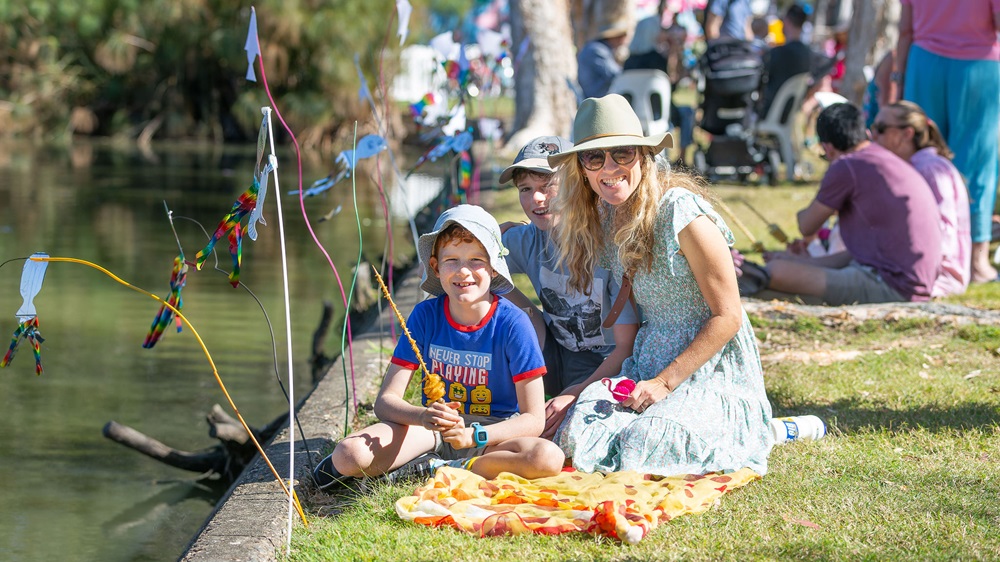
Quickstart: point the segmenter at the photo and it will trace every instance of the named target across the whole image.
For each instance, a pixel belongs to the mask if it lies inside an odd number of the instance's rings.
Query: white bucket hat
[[[418,254],[424,269],[421,287],[425,292],[435,296],[443,294],[444,290],[438,277],[431,272],[429,262],[438,235],[449,226],[456,223],[469,230],[484,247],[489,255],[492,269],[498,274],[491,281],[490,291],[497,295],[508,293],[514,288],[504,256],[509,253],[502,243],[501,231],[495,218],[479,206],[463,204],[446,210],[437,220],[433,231],[419,237]]]
[[[624,97],[618,94],[609,94],[599,98],[587,98],[580,105],[574,120],[573,133],[574,147],[548,157],[549,166],[555,167],[567,162],[579,152],[590,149],[607,148],[622,146],[640,146],[653,147],[655,154],[673,146],[673,140],[670,133],[666,133],[643,136],[642,125],[632,108]]]

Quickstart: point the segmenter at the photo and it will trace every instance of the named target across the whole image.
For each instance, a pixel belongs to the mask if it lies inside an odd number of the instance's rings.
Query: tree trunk
[[[568,137],[576,108],[576,99],[570,84],[575,84],[577,68],[572,39],[567,0],[516,0],[510,4],[513,42],[515,54],[524,40],[528,41],[527,49],[515,64],[515,116],[511,134],[507,141],[508,146],[519,148],[532,138],[543,135],[557,135]]]
[[[845,73],[842,81],[840,93],[848,99],[852,104],[860,106],[867,86],[867,81],[863,71],[865,64],[871,64],[871,56],[879,28],[880,17],[884,11],[886,0],[871,0],[862,2],[855,2],[848,39],[845,62]]]
[[[871,60],[873,67],[881,60],[886,53],[896,48],[898,42],[899,34],[898,26],[901,8],[901,3],[897,0],[889,0],[885,2],[879,22],[879,30]]]

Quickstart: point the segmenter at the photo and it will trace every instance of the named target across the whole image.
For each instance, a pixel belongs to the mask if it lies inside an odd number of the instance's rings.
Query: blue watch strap
[[[487,431],[479,422],[474,422],[469,425],[473,431],[473,438],[477,446],[484,446],[487,444],[488,436]]]

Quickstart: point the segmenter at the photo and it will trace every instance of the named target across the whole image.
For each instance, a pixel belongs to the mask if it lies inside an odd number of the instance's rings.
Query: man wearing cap
[[[578,82],[582,90],[583,98],[606,96],[615,77],[622,72],[622,67],[615,55],[625,44],[629,29],[625,22],[613,22],[601,28],[596,37],[587,43],[580,51],[577,56],[578,66]]]
[[[550,205],[558,194],[559,178],[548,162],[547,157],[573,148],[569,140],[554,136],[543,136],[530,141],[520,150],[513,163],[501,173],[500,183],[512,181],[518,191],[521,206],[531,223],[507,229],[503,236],[503,244],[510,250],[507,261],[511,273],[522,273],[528,276],[543,307],[540,313],[526,297],[515,289],[507,298],[527,311],[533,320],[546,363],[545,390],[547,395],[554,396],[598,373],[598,378],[617,376],[624,361],[630,354],[638,327],[636,311],[632,306],[625,306],[611,328],[604,328],[603,324],[618,296],[620,286],[607,269],[597,268],[594,272],[592,290],[587,294],[568,288],[568,273],[557,265],[558,251],[548,233],[557,220]]]

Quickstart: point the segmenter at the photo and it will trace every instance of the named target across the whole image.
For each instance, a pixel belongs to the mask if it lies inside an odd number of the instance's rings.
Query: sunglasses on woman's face
[[[890,124],[883,122],[876,122],[872,124],[871,129],[875,133],[880,135],[885,133],[889,129],[894,128],[899,129],[903,129],[907,127],[907,125],[900,125]]]
[[[611,158],[616,164],[624,166],[631,164],[635,161],[638,151],[637,146],[625,146],[608,149],[594,149],[581,151],[579,154],[579,159],[584,168],[591,171],[595,171],[599,170],[603,167],[606,160],[606,154],[610,154]]]

